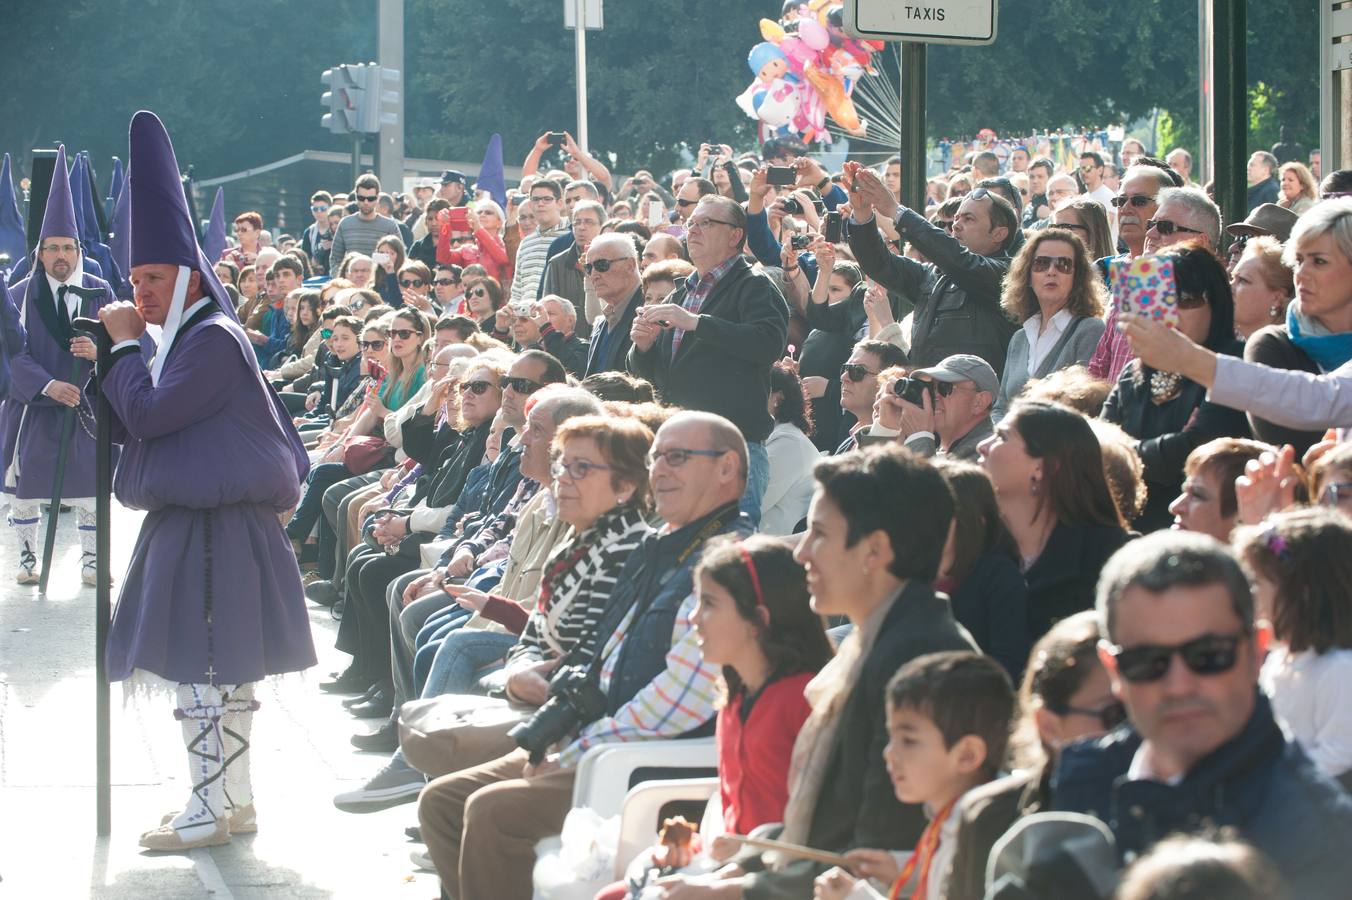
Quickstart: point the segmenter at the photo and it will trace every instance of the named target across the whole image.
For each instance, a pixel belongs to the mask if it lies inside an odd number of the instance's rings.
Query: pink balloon
[[[799,18],[798,23],[798,34],[803,43],[815,51],[821,51],[830,45],[830,35],[826,28],[813,19]]]
[[[797,68],[801,70],[802,65],[815,59],[816,52],[807,46],[803,41],[796,37],[787,36],[779,42],[779,48],[787,56],[797,64]]]

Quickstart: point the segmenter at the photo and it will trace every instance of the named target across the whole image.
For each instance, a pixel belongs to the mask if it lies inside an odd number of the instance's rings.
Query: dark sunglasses
[[[1111,645],[1108,652],[1116,659],[1119,674],[1128,682],[1143,683],[1157,681],[1167,674],[1174,656],[1179,654],[1190,671],[1203,676],[1220,674],[1230,671],[1236,664],[1241,635],[1204,635],[1191,641],[1176,646],[1144,645],[1127,648]]]
[[[877,375],[862,364],[847,364],[841,365],[841,377],[857,383],[862,381],[867,377]]]
[[[1179,293],[1177,300],[1177,306],[1181,309],[1196,309],[1201,308],[1207,305],[1207,300],[1204,294],[1194,293]]]
[[[1114,208],[1121,208],[1129,203],[1136,208],[1143,208],[1153,203],[1155,198],[1142,194],[1128,195],[1118,195],[1113,197],[1110,202]]]
[[[329,205],[323,204],[316,204],[311,206],[311,212],[326,212],[330,209]]]
[[[524,395],[528,395],[542,388],[543,384],[527,378],[517,377],[508,377],[503,379],[502,383],[504,387],[511,388],[514,392]]]
[[[595,271],[604,274],[623,260],[617,259],[602,258],[584,265],[585,272],[589,275]]]
[[[982,187],[978,187],[965,195],[967,199],[979,201],[991,197],[991,192],[986,188]]]
[[[476,288],[469,292],[470,296],[487,298],[489,296],[487,290],[480,288]]]
[[[386,340],[374,340],[372,341],[359,341],[359,347],[363,350],[373,350],[378,351],[383,349],[386,345]]]
[[[1047,706],[1048,710],[1058,715],[1064,716],[1071,714],[1081,715],[1097,719],[1104,731],[1112,731],[1125,720],[1127,716],[1124,704],[1120,701],[1113,701],[1099,709],[1089,709],[1076,707],[1068,705],[1057,707]]]
[[[459,389],[462,393],[467,392],[471,392],[477,395],[483,395],[494,386],[491,382],[483,380],[478,380],[459,384]]]
[[[1168,236],[1178,232],[1197,234],[1205,233],[1200,230],[1179,225],[1171,221],[1161,219],[1153,218],[1147,221],[1147,229],[1153,228],[1157,230],[1161,235]]]
[[[946,232],[951,233],[953,229],[954,220],[937,220],[934,224]]]
[[[422,332],[412,329],[406,329],[390,329],[389,334],[393,337],[403,340],[407,340],[415,336],[421,336]]]
[[[399,281],[400,286],[404,288],[420,288],[425,285],[425,281],[419,278],[417,279],[403,279]]]
[[[1058,273],[1069,275],[1074,272],[1074,258],[1062,256],[1048,256],[1040,255],[1033,258],[1032,265],[1032,271],[1036,273],[1045,273],[1054,265]]]
[[[691,206],[695,205],[700,201],[696,200],[689,200],[677,198],[675,202],[678,206],[683,207]]]
[[[375,203],[378,199],[378,195],[356,195],[357,202],[362,203]]]
[[[454,286],[459,284],[461,282],[451,279],[436,279],[433,283],[435,286],[442,287]]]

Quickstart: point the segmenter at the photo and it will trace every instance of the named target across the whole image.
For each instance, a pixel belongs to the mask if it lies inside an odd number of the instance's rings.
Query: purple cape
[[[181,329],[156,385],[152,386],[148,368],[136,353],[119,358],[114,363],[103,385],[115,413],[114,438],[125,445],[114,483],[117,496],[126,506],[148,510],[117,604],[108,642],[109,679],[122,680],[139,667],[174,682],[242,683],[315,665],[316,659],[297,563],[278,516],[296,504],[309,465],[303,446],[252,363],[252,348],[239,325],[218,310]]]

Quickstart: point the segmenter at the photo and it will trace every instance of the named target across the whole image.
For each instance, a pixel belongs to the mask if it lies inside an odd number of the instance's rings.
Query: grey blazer
[[[1039,378],[1069,366],[1088,362],[1105,330],[1105,321],[1096,317],[1077,317],[1071,322],[1062,338],[1042,361],[1035,375]],[[1008,346],[1006,362],[1001,381],[999,395],[992,409],[992,420],[997,423],[1001,421],[1029,379],[1028,366],[1030,347],[1026,332],[1020,327],[1013,335]]]

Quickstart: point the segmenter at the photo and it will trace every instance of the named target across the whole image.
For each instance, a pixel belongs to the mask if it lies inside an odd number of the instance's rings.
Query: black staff
[[[63,415],[61,434],[50,501],[50,509],[44,543],[42,566],[39,582],[39,595],[45,595],[49,578],[64,484],[65,469],[76,417],[79,406],[66,408]],[[68,292],[78,297],[81,301],[98,299],[106,292],[101,288],[89,288],[73,285],[66,285]],[[77,357],[73,362],[69,383],[77,383],[81,361]],[[78,318],[77,321],[92,321]]]
[[[110,687],[107,677],[106,647],[111,615],[111,581],[110,568],[112,469],[111,407],[100,385],[110,363],[112,343],[101,321],[82,317],[74,320],[73,327],[94,337],[97,347],[94,388],[97,395],[96,418],[96,742],[96,815],[98,836],[108,836],[111,831]]]

